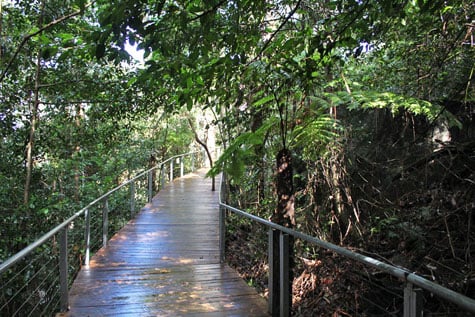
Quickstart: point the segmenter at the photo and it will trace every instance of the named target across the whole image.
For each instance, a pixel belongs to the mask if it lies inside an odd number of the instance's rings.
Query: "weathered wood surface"
[[[219,261],[218,234],[218,192],[211,192],[211,180],[203,178],[205,172],[201,171],[176,180],[164,188],[138,215],[110,240],[108,247],[97,252],[91,259],[90,266],[81,270],[70,290],[70,317],[99,316],[268,316],[266,302],[231,269]]]

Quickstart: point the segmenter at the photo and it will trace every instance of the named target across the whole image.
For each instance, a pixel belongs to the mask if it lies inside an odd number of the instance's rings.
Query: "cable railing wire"
[[[280,292],[284,292],[288,291],[286,286],[282,284],[287,279],[284,275],[289,275],[289,267],[285,265],[287,255],[284,251],[285,235],[289,235],[335,253],[339,255],[368,267],[385,273],[396,278],[404,284],[404,290],[400,296],[403,300],[403,307],[401,310],[404,316],[422,316],[423,310],[421,291],[426,291],[457,306],[458,308],[470,313],[475,313],[475,299],[466,296],[426,279],[407,269],[402,267],[397,267],[366,255],[354,252],[348,249],[285,227],[251,214],[229,205],[224,201],[225,189],[225,178],[222,174],[221,187],[219,196],[220,214],[220,248],[221,260],[224,261],[225,247],[224,239],[225,237],[225,220],[226,210],[235,214],[266,226],[269,230],[269,236],[272,236],[273,232],[277,232],[280,237],[273,243],[277,242],[277,247],[280,251],[279,255],[274,254],[270,245],[268,258],[269,264],[269,284],[273,283],[280,283]],[[273,294],[272,286],[269,285],[269,312],[273,315],[287,316],[290,315],[291,303],[285,301],[287,295],[279,294]],[[278,259],[279,267],[273,269],[272,261],[276,255]],[[279,304],[275,307],[275,302]]]
[[[134,216],[136,206],[140,206],[151,201],[154,193],[177,176],[182,176],[187,171],[192,171],[201,166],[203,152],[190,152],[184,154],[173,156],[138,174],[97,198],[16,254],[0,262],[0,316],[44,316],[66,311],[68,306],[68,290],[81,266],[87,266],[91,255],[104,246],[106,240],[121,228],[129,220],[120,218],[130,218]],[[154,171],[160,171],[157,176],[153,176]],[[105,213],[108,219],[102,219]],[[107,226],[103,223],[108,220]]]

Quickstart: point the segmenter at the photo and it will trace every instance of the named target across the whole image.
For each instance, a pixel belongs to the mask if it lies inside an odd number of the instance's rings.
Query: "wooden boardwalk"
[[[111,239],[107,248],[99,250],[91,259],[90,266],[82,269],[74,282],[70,291],[70,310],[67,315],[71,317],[103,316],[268,316],[266,302],[231,269],[219,261],[218,232],[218,192],[211,192],[211,180],[203,178],[205,172],[201,171],[176,180],[164,188],[139,214]]]

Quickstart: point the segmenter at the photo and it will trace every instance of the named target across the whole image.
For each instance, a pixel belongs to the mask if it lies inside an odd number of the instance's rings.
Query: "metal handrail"
[[[131,185],[131,189],[134,188],[135,181],[148,175],[148,199],[150,203],[153,195],[152,186],[152,172],[158,169],[163,170],[166,164],[170,162],[169,180],[173,181],[173,162],[179,159],[180,165],[180,176],[183,176],[184,170],[184,163],[183,158],[187,156],[192,156],[192,170],[195,170],[195,164],[194,155],[201,151],[195,151],[173,156],[163,161],[148,169],[137,174],[132,178],[122,183],[91,202],[86,206],[78,211],[58,225],[17,253],[0,263],[0,275],[6,273],[10,268],[30,254],[36,249],[58,234],[61,236],[59,240],[61,245],[60,263],[61,279],[61,311],[67,310],[68,293],[67,286],[67,234],[68,228],[79,216],[86,216],[87,222],[90,221],[89,209],[97,204],[105,201],[104,205],[107,206],[109,197],[116,192],[125,186]],[[89,248],[88,241],[86,241],[86,258],[84,263],[87,267],[89,260]],[[134,205],[135,201],[135,191],[132,190],[131,204]],[[103,216],[107,218],[108,207],[104,207]],[[89,239],[90,234],[86,226],[86,240]],[[103,238],[107,238],[107,234],[103,232]],[[162,185],[164,181],[164,176],[162,173]],[[103,227],[105,230],[107,227]]]
[[[397,267],[370,257],[355,252],[309,235],[285,227],[246,212],[222,202],[222,195],[224,182],[222,177],[219,199],[219,205],[222,210],[228,210],[236,214],[261,224],[271,229],[277,230],[278,232],[287,234],[316,245],[325,249],[330,250],[340,255],[359,262],[365,265],[373,267],[385,272],[406,282],[411,283],[438,296],[447,300],[471,313],[475,313],[475,299],[463,295],[424,278],[405,268]],[[224,230],[224,214],[220,218],[220,230]],[[224,238],[224,233],[220,232],[220,237]],[[220,246],[224,248],[224,242],[220,242]],[[224,256],[224,251],[222,248],[221,255]]]
[[[22,250],[6,260],[0,264],[0,275],[13,265],[22,259],[32,251],[55,235],[63,229],[70,225],[76,218],[83,215],[88,209],[107,198],[114,193],[123,187],[131,183],[153,171],[160,168],[167,163],[178,158],[194,154],[198,152],[191,152],[187,153],[173,156],[159,163],[155,166],[138,174],[132,178],[126,181],[94,200],[85,207],[80,210],[59,225],[54,228],[34,242],[29,245]]]

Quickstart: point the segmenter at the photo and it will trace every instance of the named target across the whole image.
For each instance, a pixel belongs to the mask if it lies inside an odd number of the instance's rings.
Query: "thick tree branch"
[[[200,139],[191,119],[192,118],[187,117],[187,118],[189,125],[193,132],[195,137],[195,141],[201,145],[205,150],[207,154],[210,163],[210,167],[212,170],[213,166],[213,162],[211,154],[206,143],[201,140]],[[212,180],[212,191],[215,191],[215,178],[213,175]]]
[[[71,18],[79,15],[83,12],[82,10],[78,10],[51,22],[45,25],[38,30],[25,36],[24,37],[20,44],[13,55],[10,59],[6,67],[2,72],[0,78],[0,82],[2,82],[6,76],[13,63],[17,57],[19,53],[23,47],[28,41],[30,39],[35,36],[40,34],[44,31],[62,22]]]
[[[291,12],[287,15],[285,19],[280,25],[277,29],[277,30],[272,33],[270,37],[264,44],[264,45],[260,51],[252,61],[251,63],[257,60],[263,54],[275,37],[283,28],[288,22],[292,16],[293,16],[300,6],[301,2],[301,0],[299,0],[296,5]]]
[[[194,18],[190,19],[190,22],[196,20],[200,19],[202,17],[215,11],[222,5],[227,2],[225,1],[227,0],[222,0],[211,8],[202,12],[202,13],[196,15]]]
[[[105,88],[108,85],[116,84],[120,84],[123,82],[119,80],[103,81],[97,81],[89,79],[81,79],[79,80],[72,80],[57,82],[46,84],[41,84],[37,87],[42,88],[46,88],[53,87],[61,85],[68,85],[82,83],[87,83],[93,85],[91,86],[101,87],[102,84]]]
[[[71,101],[64,101],[63,105],[64,104],[106,104],[110,104],[117,101],[118,100],[75,100]],[[42,105],[56,105],[59,103],[51,102],[41,102]]]

